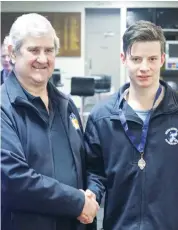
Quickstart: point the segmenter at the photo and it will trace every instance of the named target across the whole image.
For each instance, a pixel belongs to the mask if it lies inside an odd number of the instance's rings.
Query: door
[[[112,87],[114,87],[114,90],[118,90],[119,86],[119,77],[120,55],[120,9],[86,9],[86,22],[85,29],[86,27],[85,36],[86,40],[85,53],[86,51],[85,58],[85,75],[98,74],[104,74],[112,76]]]

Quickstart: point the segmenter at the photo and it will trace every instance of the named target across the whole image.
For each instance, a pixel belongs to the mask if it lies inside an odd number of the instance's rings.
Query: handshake
[[[81,223],[86,224],[92,223],[94,218],[96,216],[98,209],[99,211],[99,206],[96,200],[96,196],[95,195],[92,191],[88,190],[85,191],[81,190],[79,191],[82,191],[84,193],[85,197],[85,202],[81,215],[77,218]]]

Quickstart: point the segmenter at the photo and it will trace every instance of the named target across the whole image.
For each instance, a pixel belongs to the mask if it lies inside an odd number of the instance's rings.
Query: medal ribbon
[[[136,144],[135,142],[135,138],[131,131],[132,130],[129,130],[125,115],[126,102],[124,103],[123,110],[122,108],[119,108],[119,115],[120,120],[123,128],[127,136],[131,142],[132,144],[141,155],[141,157],[143,156],[146,142],[148,131],[150,119],[151,116],[153,111],[153,108],[161,93],[162,89],[161,85],[160,85],[156,93],[153,104],[152,108],[147,115],[142,127],[141,139],[139,144]],[[122,102],[124,98],[127,93],[127,92],[121,95],[119,102],[119,107],[120,107],[121,103]]]

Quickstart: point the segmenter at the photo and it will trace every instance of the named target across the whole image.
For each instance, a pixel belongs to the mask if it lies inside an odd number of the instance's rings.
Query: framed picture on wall
[[[81,13],[79,12],[36,12],[48,18],[48,19],[51,23],[56,31],[57,35],[60,39],[60,47],[59,54],[56,56],[65,57],[80,57],[81,55]],[[1,27],[1,41],[3,41],[5,37],[9,34],[9,31],[12,25],[16,18],[23,14],[25,14],[22,12],[2,12],[1,15],[2,24]],[[31,12],[26,12],[26,13],[30,13]]]
[[[59,56],[68,57],[70,56],[73,57],[81,56],[81,13],[54,13],[53,16],[53,25],[60,39],[60,49]]]

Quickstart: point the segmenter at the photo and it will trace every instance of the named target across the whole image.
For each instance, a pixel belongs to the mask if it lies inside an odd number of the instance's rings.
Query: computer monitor
[[[178,70],[178,41],[166,41],[166,45],[165,49],[166,55],[165,66],[165,70]]]

